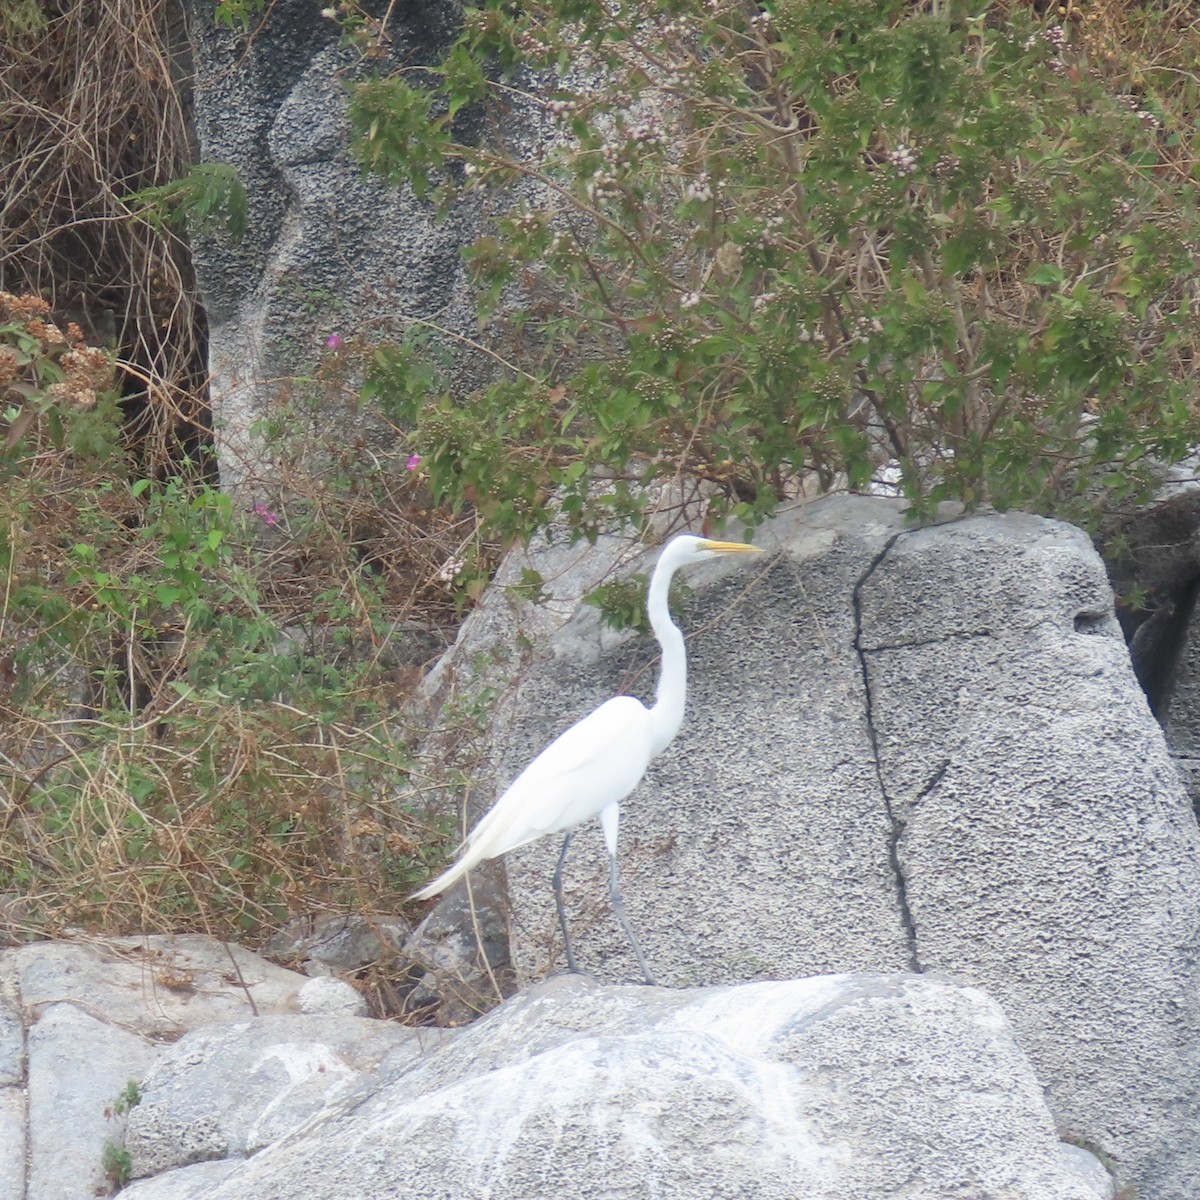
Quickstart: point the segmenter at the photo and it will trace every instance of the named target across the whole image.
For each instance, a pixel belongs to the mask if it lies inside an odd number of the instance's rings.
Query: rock
[[[296,1000],[301,1013],[313,1015],[340,1015],[364,1017],[369,1015],[368,1005],[362,996],[349,984],[342,980],[326,976],[311,979],[301,987]]]
[[[452,888],[418,927],[405,946],[405,954],[418,976],[406,1000],[409,1013],[431,1015],[438,1025],[450,1027],[468,1023],[513,992],[514,986],[508,953],[508,933],[503,890],[495,868],[485,868],[473,873],[471,879]]]
[[[282,0],[269,6],[252,39],[215,29],[208,0],[188,0],[190,32],[196,67],[195,116],[201,158],[233,165],[248,191],[247,229],[240,243],[220,235],[201,235],[193,243],[196,273],[208,316],[212,399],[222,487],[246,495],[270,473],[266,447],[251,434],[253,424],[275,410],[282,394],[279,381],[313,373],[326,338],[334,332],[350,338],[368,324],[376,341],[408,332],[407,318],[435,319],[438,325],[467,336],[476,332],[476,317],[469,305],[460,248],[470,239],[470,204],[443,221],[426,203],[380,177],[365,174],[349,153],[348,82],[387,67],[373,58],[365,65],[355,48],[339,44],[338,28],[308,0]],[[394,63],[431,65],[456,28],[460,12],[454,4],[434,2],[396,12],[387,29]],[[343,404],[321,412],[319,406],[305,419],[324,420],[332,445],[354,437]],[[388,436],[382,425],[372,436]]]
[[[133,1176],[138,1178],[190,1163],[253,1153],[314,1115],[368,1077],[386,1057],[397,1063],[418,1054],[431,1039],[420,1031],[378,1021],[343,1015],[303,1016],[263,1016],[250,1021],[194,1029],[165,1051],[143,1081],[141,1102],[129,1112],[125,1146],[131,1155]]]
[[[1197,627],[1197,596],[1200,591],[1200,483],[1196,477],[1200,459],[1196,454],[1168,469],[1155,500],[1132,511],[1106,518],[1098,538],[1114,588],[1125,602],[1120,609],[1136,673],[1167,736],[1169,747],[1184,771],[1194,803],[1200,813],[1200,632]]]
[[[214,1161],[197,1163],[167,1171],[150,1179],[136,1180],[119,1193],[123,1200],[204,1200],[214,1185],[227,1178],[240,1163],[241,1159],[226,1159]]]
[[[460,1036],[449,1047],[397,1073],[370,1099],[357,1098],[250,1159],[213,1190],[205,1200],[339,1200],[349,1195],[425,1198],[623,1197],[848,1200],[946,1200],[1096,1200],[1096,1195],[1066,1166],[1036,1081],[999,1008],[979,991],[921,978],[846,976],[687,992],[600,986],[577,977],[560,979],[521,995]]]
[[[17,1086],[0,1087],[0,1196],[17,1199],[25,1196],[26,1168],[26,1100],[22,1089]]]
[[[36,1017],[44,1006],[66,1000],[113,1023],[153,1036],[177,1036],[180,1031],[216,1021],[241,1019],[252,1013],[291,1012],[305,977],[276,966],[245,949],[200,935],[157,935],[74,943],[40,942],[4,952],[18,980],[22,1005]]]
[[[307,975],[314,976],[355,972],[377,963],[384,957],[393,957],[411,931],[411,926],[403,917],[348,914],[297,918],[268,939],[263,951],[272,957],[295,962]]]
[[[889,538],[905,529],[898,505],[862,499],[839,505],[817,504],[760,530],[754,539],[772,552],[753,562],[720,560],[687,570],[683,578],[692,596],[676,617],[688,636],[690,696],[681,733],[622,807],[619,866],[630,918],[659,981],[676,987],[859,970],[909,970],[914,964],[891,855],[891,827],[879,785],[856,639],[855,586]],[[497,792],[558,732],[612,695],[626,692],[652,701],[657,675],[657,644],[652,637],[615,637],[586,606],[539,646],[540,658],[524,667],[516,698],[497,714]],[[597,822],[579,828],[565,873],[569,915],[581,968],[607,981],[639,980],[641,974],[609,906],[606,853]],[[505,858],[513,912],[513,960],[521,979],[539,978],[563,963],[550,882],[562,839],[545,838]],[[635,569],[648,573],[656,555],[648,552]]]
[[[0,1086],[19,1084],[24,1080],[24,1058],[25,1052],[23,1023],[16,1005],[5,996],[0,995]]]
[[[1077,1176],[1084,1185],[1092,1191],[1098,1200],[1115,1200],[1115,1184],[1112,1176],[1095,1155],[1085,1148],[1064,1141],[1059,1148],[1067,1168]]]
[[[141,1079],[153,1061],[157,1050],[143,1036],[100,1018],[73,1003],[60,1002],[45,1006],[28,1037],[29,1068],[28,1099],[29,1145],[27,1200],[81,1200],[108,1192],[102,1157],[107,1144],[120,1145],[124,1119],[113,1108],[129,1082]]]
[[[983,517],[899,537],[860,588],[861,647],[869,689],[870,715],[916,959],[923,969],[946,972],[986,987],[1011,1016],[1060,1125],[1111,1157],[1144,1200],[1200,1196],[1200,999],[1196,977],[1197,930],[1200,926],[1200,835],[1183,785],[1130,666],[1102,565],[1083,532],[1035,517]]]
[[[1200,839],[1184,788],[1132,671],[1101,562],[1083,533],[1065,525],[1020,515],[978,517],[912,531],[893,502],[846,496],[779,516],[755,537],[774,554],[756,570],[720,563],[688,574],[693,595],[680,619],[689,636],[690,698],[683,731],[622,808],[621,869],[629,914],[658,977],[674,987],[858,970],[938,970],[986,988],[1010,1012],[1061,1125],[1114,1160],[1142,1200],[1189,1200],[1200,1193],[1200,1013],[1194,966],[1200,915]],[[583,609],[543,639],[537,659],[520,663],[520,687],[496,710],[493,762],[498,790],[557,732],[615,693],[653,694],[655,645],[603,632],[593,609]],[[607,900],[606,857],[598,828],[583,826],[573,845],[566,887],[581,968],[611,982],[639,977]],[[507,857],[515,966],[523,979],[540,978],[562,963],[550,882],[559,845],[545,838]],[[445,671],[460,670],[478,648],[470,638],[459,641]]]

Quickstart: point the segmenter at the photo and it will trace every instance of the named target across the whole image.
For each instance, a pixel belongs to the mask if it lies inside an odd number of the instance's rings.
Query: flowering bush
[[[558,514],[583,535],[642,514],[656,480],[672,479],[706,488],[717,511],[753,523],[789,496],[892,478],[919,514],[941,499],[1059,511],[1080,519],[1143,486],[1147,461],[1178,459],[1198,436],[1191,370],[1197,348],[1195,259],[1200,243],[1189,143],[1160,103],[1105,75],[1065,30],[994,4],[964,22],[926,14],[906,0],[779,0],[765,8],[735,0],[638,1],[615,5],[535,2],[468,9],[462,34],[431,89],[427,70],[374,81],[358,90],[353,111],[363,161],[448,206],[466,192],[492,194],[505,213],[469,253],[489,346],[507,360],[490,387],[455,395],[419,342],[380,350],[369,387],[408,426],[437,499],[476,505],[500,532],[526,535]],[[543,115],[546,152],[536,157],[459,136],[461,111],[484,100],[497,115],[515,93]]]
[[[89,411],[96,406],[99,395],[111,389],[113,382],[113,358],[103,350],[86,344],[80,327],[70,322],[65,332],[51,320],[51,306],[38,296],[0,293],[0,407],[6,428],[3,449],[11,452],[44,414],[54,442],[61,447],[63,440],[62,416],[69,411]]]

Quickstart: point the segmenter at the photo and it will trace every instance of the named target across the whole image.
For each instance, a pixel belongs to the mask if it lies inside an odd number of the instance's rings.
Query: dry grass
[[[179,63],[187,61],[181,6],[168,0],[57,0],[36,6],[43,20],[30,19],[27,5],[0,5],[0,111],[0,158],[5,164],[4,196],[0,210],[0,288],[40,294],[64,317],[78,321],[93,343],[119,348],[124,364],[123,404],[131,426],[126,433],[150,467],[158,467],[185,447],[194,448],[207,426],[205,319],[196,296],[187,247],[179,237],[129,220],[123,195],[179,176],[193,157],[187,131],[188,82],[179,75]]]

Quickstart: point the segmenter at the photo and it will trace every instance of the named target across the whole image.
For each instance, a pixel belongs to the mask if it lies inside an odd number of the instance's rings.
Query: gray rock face
[[[1081,533],[1029,517],[982,519],[902,537],[862,590],[863,639],[882,774],[897,832],[897,851],[920,964],[983,983],[1013,1017],[1062,1127],[1084,1133],[1129,1167],[1142,1196],[1200,1194],[1198,1034],[1200,1022],[1197,958],[1200,917],[1200,841],[1181,781],[1133,675],[1114,617],[1104,570]],[[952,598],[942,588],[949,578],[959,581]]]
[[[266,941],[266,953],[295,965],[306,974],[316,977],[355,972],[395,954],[411,930],[407,920],[397,916],[374,916],[369,918],[355,913],[296,918]]]
[[[20,1088],[3,1086],[0,1090],[0,1196],[19,1198],[25,1196],[26,1168],[26,1099]]]
[[[466,305],[459,249],[467,239],[468,212],[437,222],[429,206],[375,176],[367,177],[349,155],[348,83],[365,73],[356,51],[338,45],[339,30],[310,0],[280,0],[270,5],[253,40],[213,28],[211,4],[188,0],[197,76],[195,111],[201,158],[235,166],[248,192],[249,210],[246,235],[239,244],[219,235],[196,238],[194,263],[210,324],[211,392],[223,487],[244,493],[272,469],[263,447],[251,434],[251,427],[286,403],[305,400],[302,378],[312,371],[328,335],[367,332],[376,342],[405,330],[403,317],[431,320],[462,335],[475,332],[475,317]],[[396,10],[388,27],[397,63],[431,63],[457,21],[453,4],[430,3]],[[351,436],[341,402],[312,414],[311,420],[326,423],[334,444]]]
[[[940,970],[988,989],[1009,1012],[1064,1129],[1113,1157],[1144,1200],[1189,1200],[1200,1193],[1197,948],[1200,943],[1200,838],[1183,786],[1130,667],[1102,565],[1082,532],[1024,516],[982,517],[912,532],[888,501],[836,498],[776,520],[756,540],[776,552],[757,572],[720,564],[688,575],[695,595],[680,619],[689,637],[690,699],[683,731],[627,803],[621,835],[622,873],[630,917],[660,978],[675,986],[855,970]],[[560,729],[615,692],[653,693],[653,646],[602,635],[595,612],[585,609],[550,637],[545,657],[524,670],[515,702],[499,721],[497,783],[501,786]],[[638,978],[624,938],[609,910],[599,830],[584,829],[573,844],[567,889],[581,967],[609,981]],[[514,963],[532,979],[555,969],[559,943],[549,883],[558,847],[548,838],[508,857]]]
[[[25,1010],[36,1018],[43,1007],[65,1000],[99,1018],[148,1035],[173,1037],[187,1029],[215,1021],[243,1019],[253,1013],[289,1011],[305,978],[273,965],[245,949],[198,935],[131,937],[76,943],[37,943],[5,952],[6,961],[16,977]]]
[[[119,1193],[125,1200],[203,1200],[213,1187],[231,1174],[239,1164],[238,1159],[224,1159],[197,1163],[169,1170],[151,1178],[134,1181]]]
[[[0,1197],[31,1200],[87,1200],[110,1191],[104,1165],[105,1147],[120,1148],[126,1129],[127,1084],[141,1082],[170,1042],[187,1029],[290,1009],[305,978],[277,968],[245,950],[198,936],[178,937],[156,936],[69,943],[38,943],[0,951]],[[191,1193],[159,1193],[180,1200]]]
[[[847,1200],[940,1200],[953,1195],[985,1200],[1095,1200],[1098,1194],[1066,1165],[1036,1082],[998,1007],[979,992],[923,978],[839,977],[682,993],[636,988],[602,988],[577,977],[555,980],[509,1002],[442,1051],[399,1074],[376,1094],[269,1148],[232,1173],[205,1200],[339,1200],[350,1195],[426,1198],[628,1197]]]
[[[103,1148],[107,1143],[120,1144],[122,1122],[111,1115],[112,1106],[128,1083],[140,1079],[154,1059],[154,1049],[143,1037],[97,1018],[67,1002],[49,1006],[29,1034],[29,1085],[28,1089],[29,1153],[27,1200],[79,1200],[108,1190],[102,1163]]]
[[[201,1161],[240,1156],[255,1152],[297,1126],[368,1077],[385,1057],[421,1052],[422,1032],[356,1016],[268,1016],[232,1025],[215,1025],[192,1031],[166,1050],[143,1080],[141,1101],[129,1114],[125,1145],[131,1156],[134,1178]]]

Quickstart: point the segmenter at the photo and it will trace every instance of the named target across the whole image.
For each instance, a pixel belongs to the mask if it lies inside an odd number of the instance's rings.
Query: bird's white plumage
[[[671,578],[679,567],[723,554],[756,551],[756,547],[683,535],[672,540],[661,554],[652,578],[647,606],[651,624],[662,649],[662,667],[654,705],[648,708],[632,696],[616,696],[566,730],[535,758],[510,785],[466,839],[457,862],[413,897],[422,900],[441,892],[478,863],[524,845],[544,835],[569,830],[603,812],[605,834],[613,860],[612,888],[615,907],[618,903],[615,860],[618,803],[635,789],[651,760],[664,750],[680,729],[686,695],[686,661],[683,636],[669,618],[667,595]],[[623,910],[617,910],[624,925]]]
[[[437,893],[478,863],[516,849],[544,835],[567,830],[599,814],[603,808],[628,796],[640,781],[652,757],[647,708],[635,697],[619,696],[609,700],[561,734],[525,767],[473,830],[462,847],[462,857],[448,871],[416,895],[420,898]]]

